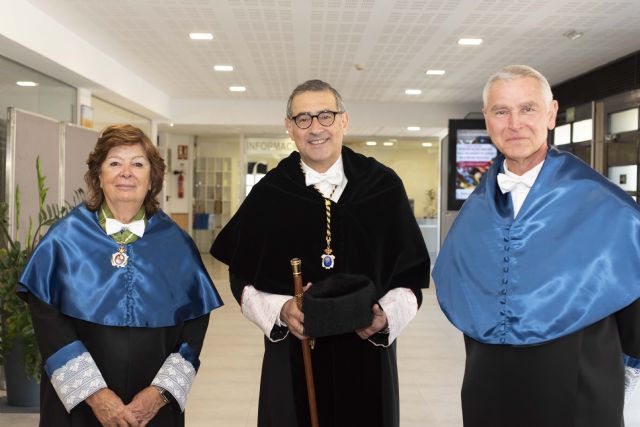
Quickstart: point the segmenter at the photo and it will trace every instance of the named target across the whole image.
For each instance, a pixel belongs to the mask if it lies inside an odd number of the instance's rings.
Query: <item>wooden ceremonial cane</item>
[[[311,344],[310,340],[305,339],[301,341],[304,366],[311,423],[311,427],[319,427],[314,382],[311,356],[310,349]],[[299,309],[302,311],[303,284],[301,272],[301,261],[299,258],[295,258],[290,261],[292,267],[294,286],[294,294],[295,301]]]

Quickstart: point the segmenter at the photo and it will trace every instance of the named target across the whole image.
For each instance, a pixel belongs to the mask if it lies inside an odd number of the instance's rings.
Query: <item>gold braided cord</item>
[[[326,227],[326,236],[325,238],[327,246],[324,252],[327,256],[332,254],[331,243],[331,200],[335,193],[337,189],[338,185],[334,184],[331,192],[329,196],[325,197],[323,193],[322,193],[315,184],[314,187],[319,194],[323,197],[325,205],[326,219],[327,226]],[[302,161],[300,161],[300,167],[304,176],[304,169],[302,166]]]
[[[326,239],[327,247],[324,252],[328,255],[331,255],[332,251],[331,246],[331,199],[336,191],[337,185],[334,185],[332,192],[328,198],[324,198],[326,214],[326,220],[327,224],[326,231]],[[317,188],[315,189],[320,191]]]

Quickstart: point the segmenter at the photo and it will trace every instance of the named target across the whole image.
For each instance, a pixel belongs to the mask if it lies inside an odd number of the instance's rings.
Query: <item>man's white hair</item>
[[[487,106],[489,91],[494,83],[499,80],[512,80],[521,78],[532,77],[538,81],[543,97],[547,105],[551,103],[553,99],[551,88],[546,78],[539,72],[531,67],[524,65],[510,65],[502,68],[490,76],[485,85],[482,94],[484,107]]]

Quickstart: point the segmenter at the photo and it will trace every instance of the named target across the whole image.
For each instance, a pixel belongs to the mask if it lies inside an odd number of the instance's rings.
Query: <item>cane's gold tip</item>
[[[295,275],[300,275],[301,273],[301,260],[298,258],[294,258],[290,261],[292,268],[294,276]]]

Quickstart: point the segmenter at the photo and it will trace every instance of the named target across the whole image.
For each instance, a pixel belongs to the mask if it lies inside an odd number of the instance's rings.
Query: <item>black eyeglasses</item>
[[[344,112],[328,111],[322,111],[315,115],[312,115],[308,113],[301,113],[297,115],[290,118],[291,121],[292,119],[298,128],[302,129],[306,129],[310,127],[314,118],[318,118],[317,119],[321,126],[327,127],[331,126],[334,122],[337,114],[341,114]]]

